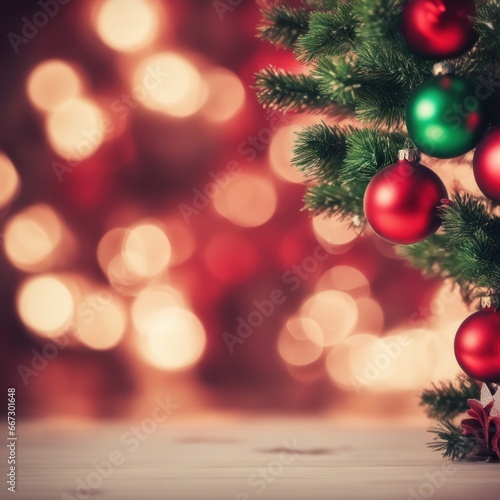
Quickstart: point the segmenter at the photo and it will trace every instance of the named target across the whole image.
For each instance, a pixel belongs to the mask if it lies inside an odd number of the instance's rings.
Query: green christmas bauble
[[[406,123],[409,135],[419,149],[430,156],[438,158],[452,158],[465,154],[476,147],[486,130],[488,123],[487,112],[484,100],[484,96],[477,92],[476,86],[468,80],[462,77],[454,75],[441,75],[433,78],[425,82],[415,90],[408,102],[406,110]]]

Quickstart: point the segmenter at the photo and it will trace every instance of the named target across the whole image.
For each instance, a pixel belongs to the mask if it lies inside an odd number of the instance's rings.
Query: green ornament
[[[456,75],[440,75],[425,82],[416,89],[408,102],[406,110],[406,123],[409,135],[419,149],[430,156],[438,158],[451,158],[463,155],[476,147],[486,130],[488,123],[487,111],[484,100],[484,95],[477,91],[478,87],[468,80]]]

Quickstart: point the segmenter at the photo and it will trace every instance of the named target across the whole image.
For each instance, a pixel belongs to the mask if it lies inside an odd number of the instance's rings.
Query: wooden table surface
[[[417,499],[425,498],[459,500],[500,499],[500,464],[448,463],[425,447],[428,436],[424,429],[352,428],[342,427],[326,420],[311,421],[275,420],[264,421],[244,421],[207,424],[199,423],[184,424],[168,422],[157,427],[139,422],[147,432],[134,436],[134,423],[67,425],[22,422],[18,424],[18,470],[16,495],[9,493],[4,485],[0,497],[43,500],[65,499],[130,500],[155,499],[190,500],[223,500],[278,499],[282,500]]]

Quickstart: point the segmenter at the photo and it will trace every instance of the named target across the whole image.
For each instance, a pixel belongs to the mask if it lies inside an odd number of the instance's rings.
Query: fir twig
[[[480,447],[474,437],[470,436],[464,436],[460,428],[448,420],[443,420],[435,427],[431,428],[428,432],[435,435],[432,441],[426,445],[435,451],[442,453],[443,458],[448,458],[454,460],[463,460],[468,457],[475,455]]]
[[[292,48],[298,37],[306,33],[308,28],[309,11],[305,9],[295,9],[282,4],[275,6],[271,6],[263,11],[263,19],[261,23],[258,27],[258,36],[262,39],[284,48]]]
[[[288,112],[292,111],[299,112],[307,111],[312,112],[320,112],[338,114],[342,112],[340,108],[326,96],[321,93],[319,84],[313,77],[302,74],[292,74],[271,66],[257,74],[254,85],[257,91],[257,97],[260,103],[266,108],[278,110],[282,112]]]
[[[360,76],[357,67],[357,61],[352,54],[347,54],[336,57],[328,58],[322,58],[318,61],[312,75],[318,80],[322,94],[331,96],[332,100],[349,107],[353,114],[357,96],[357,91],[361,85],[360,80]]]
[[[347,153],[345,161],[342,180],[347,183],[363,185],[363,192],[375,174],[385,167],[393,163],[397,157],[398,151],[403,148],[407,136],[398,133],[380,132],[376,130],[368,129],[357,129],[347,137]]]
[[[338,169],[346,155],[346,134],[352,133],[354,129],[350,127],[345,128],[329,126],[323,123],[308,127],[301,131],[298,135],[294,150],[294,156],[292,163],[298,168],[308,177],[313,177],[323,181],[332,181],[338,178]]]
[[[342,219],[351,219],[354,225],[358,226],[364,222],[365,218],[363,208],[363,192],[354,192],[347,186],[342,185],[338,183],[335,184],[329,183],[308,188],[307,192],[304,198],[305,207],[315,215],[324,214],[326,217],[334,215]]]
[[[468,402],[469,399],[480,399],[480,388],[474,380],[464,375],[457,377],[456,381],[443,381],[437,384],[433,383],[431,388],[423,390],[420,397],[420,405],[426,407],[426,413],[431,418],[441,420],[450,420],[460,414],[465,412],[469,407]]]
[[[319,59],[321,57],[333,56],[343,54],[351,50],[356,36],[356,30],[357,22],[352,12],[351,3],[342,4],[332,13],[314,12],[310,15],[309,28],[308,32],[299,38],[296,45],[296,51],[301,62],[308,64]]]
[[[370,40],[383,39],[385,43],[390,43],[394,40],[401,40],[401,37],[399,28],[401,11],[403,4],[403,0],[353,0],[353,9],[357,18],[361,20],[360,24],[359,35],[362,39]]]

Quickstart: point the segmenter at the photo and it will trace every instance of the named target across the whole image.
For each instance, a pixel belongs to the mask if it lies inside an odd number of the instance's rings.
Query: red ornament
[[[496,127],[486,134],[476,149],[473,162],[474,175],[477,183],[483,194],[491,200],[498,204],[500,203],[500,127]]]
[[[364,202],[364,208],[366,219],[374,231],[383,238],[393,243],[404,244],[411,244],[424,240],[437,231],[441,224],[441,220],[438,215],[438,209],[442,199],[447,198],[446,188],[438,176],[431,170],[418,162],[419,155],[417,150],[401,150],[399,162],[386,167],[376,174],[370,182],[365,193]]]
[[[476,8],[473,0],[410,0],[404,5],[401,21],[401,32],[408,46],[415,54],[426,57],[439,59],[452,58],[461,55],[471,49],[478,37],[470,18],[476,15]]]
[[[462,323],[457,332],[455,339],[455,353],[457,361],[466,374],[475,379],[488,383],[495,382],[500,382],[500,312],[491,307],[475,313],[470,316]]]

